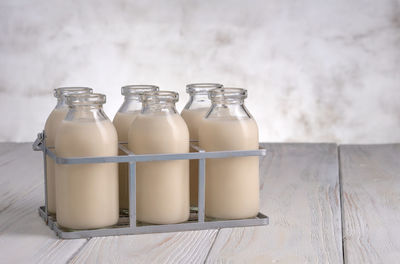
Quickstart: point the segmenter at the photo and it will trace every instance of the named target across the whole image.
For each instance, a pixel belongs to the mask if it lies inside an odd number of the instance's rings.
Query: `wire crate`
[[[205,218],[205,173],[206,159],[226,158],[231,157],[262,156],[266,155],[266,149],[237,151],[223,151],[207,152],[201,149],[192,143],[191,145],[197,152],[173,154],[151,154],[137,155],[128,150],[123,143],[119,143],[119,149],[125,153],[125,155],[116,156],[63,158],[56,156],[51,147],[46,147],[45,141],[46,137],[44,132],[38,134],[36,141],[33,144],[33,150],[43,152],[44,167],[45,199],[45,205],[39,208],[39,215],[56,234],[59,237],[65,239],[73,239],[105,236],[126,235],[152,233],[171,232],[225,228],[268,225],[269,221],[268,217],[260,212],[256,217],[236,220],[227,220],[211,219]],[[78,164],[101,163],[129,163],[129,215],[121,214],[118,223],[111,227],[86,230],[68,230],[64,229],[57,224],[56,218],[48,214],[47,209],[47,183],[46,160],[48,156],[58,164]],[[190,217],[188,221],[176,224],[157,224],[159,225],[139,223],[136,219],[136,162],[176,160],[192,160],[199,159],[198,207],[191,209]]]

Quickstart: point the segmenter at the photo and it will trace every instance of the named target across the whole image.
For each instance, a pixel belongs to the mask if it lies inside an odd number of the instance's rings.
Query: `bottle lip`
[[[149,92],[158,91],[159,89],[159,87],[155,85],[126,85],[122,87],[121,88],[121,94],[125,96],[134,95],[140,96],[141,95],[144,93]]]
[[[54,97],[59,98],[63,96],[66,96],[74,94],[89,94],[93,93],[93,89],[89,87],[78,87],[80,86],[75,87],[71,86],[72,87],[59,87],[54,89]]]
[[[142,94],[141,97],[141,101],[145,103],[162,103],[164,102],[175,103],[179,101],[179,95],[177,92],[171,91],[165,91],[164,90],[160,91],[148,92]]]
[[[98,93],[94,93],[90,94],[75,94],[66,96],[67,104],[70,106],[81,106],[100,105],[106,103],[106,95]]]
[[[247,98],[247,90],[243,88],[242,88],[222,87],[224,88],[210,90],[208,94],[210,99],[213,101],[225,101],[230,100],[228,101],[237,100],[242,100],[246,98]]]
[[[218,83],[194,83],[190,84],[187,84],[186,87],[186,92],[191,95],[198,94],[203,94],[207,95],[210,90],[215,89],[219,89],[223,87],[223,85]]]

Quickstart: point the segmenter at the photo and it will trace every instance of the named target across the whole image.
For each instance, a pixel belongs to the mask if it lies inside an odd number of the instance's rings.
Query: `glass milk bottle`
[[[237,219],[253,217],[257,215],[259,208],[259,157],[233,157],[235,158],[213,159],[206,159],[206,190],[205,213],[207,217],[222,219]],[[223,88],[221,89],[215,89],[209,92],[209,96],[212,102],[212,106],[202,123],[202,125],[199,130],[199,144],[201,148],[207,151],[238,150],[254,150],[259,148],[257,124],[244,105],[244,100],[247,96],[247,91],[239,88]]]
[[[60,226],[72,229],[88,229],[99,228],[113,225],[117,223],[119,216],[118,187],[118,165],[114,163],[96,163],[92,164],[56,164],[56,179],[57,221]],[[67,158],[74,157],[113,156],[118,155],[118,142],[116,129],[103,111],[102,105],[107,101],[104,94],[88,94],[82,95],[67,96],[67,101],[69,108],[68,114],[60,126],[55,142],[58,156]]]
[[[129,85],[121,88],[121,93],[124,97],[124,101],[122,105],[116,114],[114,118],[113,123],[117,131],[118,137],[118,141],[126,143],[128,142],[128,134],[130,126],[135,118],[140,112],[142,108],[142,103],[139,97],[145,92],[159,91],[159,87],[151,85]],[[128,163],[119,163],[119,205],[121,211],[127,213],[129,208],[128,169]],[[121,154],[126,154],[121,151],[118,152]]]
[[[198,141],[198,130],[201,124],[202,119],[204,118],[211,105],[211,101],[208,97],[208,93],[210,90],[223,87],[223,85],[215,83],[197,83],[193,84],[188,84],[186,87],[186,91],[190,96],[189,100],[182,112],[181,115],[185,121],[188,127],[189,131],[190,141]],[[197,208],[198,198],[198,160],[190,160],[190,205]],[[191,149],[190,151],[196,152]]]
[[[57,99],[57,104],[47,119],[45,124],[46,144],[47,147],[54,147],[56,132],[62,121],[66,116],[68,111],[68,107],[66,103],[66,95],[91,93],[94,91],[90,88],[86,87],[62,87],[54,89],[54,95]],[[47,193],[48,213],[54,215],[56,212],[55,185],[55,173],[54,169],[55,163],[51,158],[47,158],[46,164],[47,176]],[[53,152],[56,152],[55,149],[52,149]]]
[[[136,211],[138,221],[155,224],[166,224],[179,223],[188,220],[190,208],[189,201],[189,160],[174,160],[170,161],[138,162],[136,170],[137,174],[136,191],[137,204]],[[189,134],[188,129],[183,119],[176,111],[175,104],[178,100],[178,94],[174,92],[164,91],[145,93],[142,98],[143,102],[143,108],[141,114],[137,116],[131,126],[128,138],[128,148],[136,154],[189,153]]]

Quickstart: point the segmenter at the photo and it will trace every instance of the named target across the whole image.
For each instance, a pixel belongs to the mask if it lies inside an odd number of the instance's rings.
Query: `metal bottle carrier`
[[[106,236],[124,235],[186,231],[239,227],[268,225],[269,221],[268,217],[260,212],[256,217],[236,220],[222,220],[205,218],[204,207],[205,209],[205,167],[206,159],[254,156],[266,156],[266,149],[238,151],[225,151],[207,152],[199,148],[192,143],[192,147],[198,152],[171,154],[151,154],[137,155],[128,150],[123,144],[119,143],[119,149],[123,151],[126,155],[117,156],[95,157],[85,157],[63,158],[57,156],[45,143],[45,134],[43,132],[38,134],[37,140],[33,143],[33,151],[43,151],[44,168],[45,198],[45,206],[39,207],[39,214],[49,227],[55,232],[58,237],[65,239],[73,239]],[[47,213],[47,184],[46,163],[47,155],[58,164],[79,164],[102,163],[129,163],[129,214],[125,215],[121,213],[118,224],[105,228],[85,230],[68,230],[63,228],[58,225],[56,219]],[[159,224],[157,225],[137,222],[136,217],[136,163],[140,162],[170,160],[191,160],[194,159],[199,159],[198,208],[191,209],[190,217],[188,221],[176,224]]]

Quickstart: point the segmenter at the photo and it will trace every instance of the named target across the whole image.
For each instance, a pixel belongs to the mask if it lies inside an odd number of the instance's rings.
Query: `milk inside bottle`
[[[211,101],[208,97],[208,92],[213,89],[222,88],[223,85],[216,83],[195,83],[193,84],[188,84],[186,87],[186,91],[190,96],[190,98],[184,109],[182,110],[181,115],[185,121],[188,127],[190,140],[192,142],[198,142],[199,138],[198,135],[198,131],[202,121],[205,116],[211,105]],[[197,207],[198,201],[198,160],[190,160],[190,205],[193,207]],[[190,151],[193,152],[197,152],[191,148]]]
[[[117,131],[118,135],[118,141],[121,143],[128,143],[128,135],[129,129],[133,121],[140,112],[142,108],[142,103],[140,97],[143,93],[148,92],[157,91],[160,89],[156,86],[152,85],[129,85],[121,88],[121,93],[124,97],[124,101],[114,118],[113,123]],[[121,212],[127,213],[129,208],[128,173],[128,163],[119,163],[119,204]],[[119,153],[121,155],[125,155],[125,153],[120,150]]]
[[[56,195],[57,205],[56,209],[57,217],[57,223],[64,228],[75,229],[90,229],[110,226],[117,223],[119,216],[118,191],[118,167],[116,163],[95,163],[91,164],[56,164]],[[55,141],[55,145],[58,157],[81,157],[114,156],[118,154],[118,142],[116,129],[103,111],[102,106],[105,102],[105,95],[99,94],[89,94],[85,95],[67,96],[67,102],[70,108],[66,117],[62,122]]]
[[[57,99],[57,104],[47,119],[45,124],[46,146],[54,152],[57,152],[54,148],[55,141],[55,137],[58,129],[62,121],[66,116],[68,111],[68,107],[66,103],[66,95],[81,94],[91,93],[94,91],[90,88],[86,87],[62,87],[54,89],[54,95]],[[47,176],[46,180],[47,186],[46,185],[47,193],[47,210],[49,214],[54,215],[56,212],[55,184],[55,164],[53,159],[47,157],[46,162],[46,168]]]
[[[155,224],[170,224],[183,222],[188,220],[190,208],[189,203],[189,160],[173,160],[167,161],[137,162],[136,170],[137,176],[136,187],[137,191],[136,193],[137,203],[136,212],[138,221]],[[133,122],[129,131],[128,142],[128,148],[136,154],[189,153],[189,134],[188,129],[183,119],[177,112],[175,108],[175,104],[178,100],[178,94],[174,92],[161,91],[144,94],[142,98],[143,102],[143,108],[142,113],[137,116]]]
[[[206,159],[206,190],[205,213],[208,218],[228,219],[237,219],[253,217],[257,215],[259,208],[259,157],[233,157],[235,158],[211,159]],[[223,88],[221,89],[215,89],[209,92],[209,96],[212,101],[212,106],[210,111],[205,118],[202,123],[199,130],[199,143],[201,148],[207,151],[236,150],[254,150],[258,149],[258,129],[256,123],[244,105],[244,100],[247,96],[247,91],[239,88]]]

